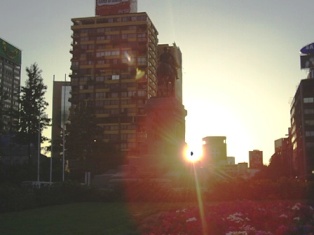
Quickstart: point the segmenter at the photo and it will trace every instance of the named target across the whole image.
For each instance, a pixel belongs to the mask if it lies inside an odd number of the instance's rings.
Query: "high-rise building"
[[[202,139],[203,141],[203,159],[202,161],[204,166],[213,166],[211,167],[225,166],[227,163],[227,150],[226,137],[224,136],[207,136]]]
[[[125,153],[127,156],[138,155],[144,145],[146,138],[146,133],[143,127],[145,120],[145,107],[148,100],[157,95],[157,79],[156,72],[158,59],[157,58],[157,37],[158,33],[152,22],[146,13],[126,13],[120,14],[72,19],[73,40],[72,45],[71,86],[72,90],[71,104],[74,106],[82,102],[88,103],[94,106],[96,118],[98,123],[104,130],[104,141],[109,142]]]
[[[252,150],[254,151],[249,151],[249,165],[250,169],[260,169],[263,165],[263,151],[257,150]]]
[[[0,129],[0,133],[7,133],[13,131],[14,123],[16,121],[12,115],[12,113],[18,111],[19,107],[18,101],[19,97],[20,90],[21,72],[21,50],[20,50],[6,41],[0,38],[0,122],[1,124]]]
[[[314,171],[314,78],[311,78],[301,80],[294,97],[293,101],[291,105],[290,115],[291,119],[291,139],[293,151],[292,160],[293,167],[297,177],[301,178],[306,179],[313,177]]]
[[[71,89],[70,82],[68,81],[54,81],[53,84],[53,97],[52,118],[52,122],[51,137],[53,146],[58,145],[60,145],[61,142],[60,137],[62,137],[61,132],[62,134],[63,129],[65,129],[66,120],[68,119],[69,115],[70,107],[71,105],[69,101],[71,97]],[[55,154],[59,155],[61,153],[56,151],[54,151],[58,149],[54,146],[52,153],[52,157],[56,156]]]
[[[292,151],[292,163],[294,172],[298,178],[305,179],[314,179],[314,43],[313,43],[306,46],[301,49],[300,61],[301,69],[305,69],[309,71],[307,79],[301,80],[293,99],[290,110],[291,130],[290,137],[291,135]]]

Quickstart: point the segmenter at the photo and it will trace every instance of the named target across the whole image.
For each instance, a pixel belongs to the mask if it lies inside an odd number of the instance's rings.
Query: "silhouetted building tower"
[[[203,141],[203,158],[202,162],[203,166],[214,167],[218,167],[223,166],[227,164],[227,150],[226,137],[224,136],[207,136],[202,139]]]
[[[291,119],[291,139],[293,152],[292,161],[296,176],[302,179],[309,179],[313,178],[314,170],[314,81],[313,77],[314,63],[314,44],[309,44],[301,49],[301,69],[308,69],[309,73],[308,78],[301,81],[298,87],[291,105],[290,115]]]
[[[87,102],[94,106],[96,118],[98,123],[104,130],[104,141],[110,143],[123,152],[129,157],[136,156],[140,154],[146,140],[146,134],[143,128],[143,123],[145,119],[145,106],[148,99],[157,95],[157,79],[156,75],[157,61],[157,37],[158,33],[152,22],[146,13],[130,13],[116,14],[116,10],[107,12],[105,7],[102,12],[111,13],[108,15],[100,15],[95,17],[79,18],[72,19],[73,24],[72,29],[73,32],[71,78],[72,96],[71,101],[72,105],[76,105],[82,102]],[[108,9],[113,5],[108,3]],[[121,3],[121,9],[126,5]]]
[[[53,99],[52,106],[53,104],[52,111],[52,135],[51,133],[52,143],[55,145],[60,145],[61,142],[62,144],[62,134],[63,130],[65,127],[66,121],[68,120],[71,103],[69,102],[71,95],[71,85],[69,81],[54,81],[53,84]],[[53,148],[52,154],[53,158],[55,154],[60,155],[61,149],[57,147],[58,148]]]
[[[252,150],[254,151],[249,151],[249,165],[250,169],[260,169],[263,165],[263,151],[257,150]]]
[[[73,24],[71,28],[73,32],[71,76],[71,105],[76,106],[83,102],[94,106],[97,123],[104,131],[104,141],[110,143],[126,154],[129,163],[150,162],[161,162],[165,160],[166,164],[170,165],[171,159],[178,157],[179,148],[185,140],[185,121],[186,111],[182,104],[182,62],[180,49],[175,44],[171,46],[165,45],[158,46],[157,31],[152,22],[146,13],[136,13],[136,0],[129,1],[96,1],[96,17],[76,18],[72,19]],[[169,77],[166,90],[162,95],[158,92],[161,86],[157,77],[157,68],[160,64],[160,49],[165,47],[177,63],[175,67],[171,64],[171,73],[175,75],[175,79],[170,82]],[[167,64],[163,64],[168,68]]]
[[[0,133],[3,134],[7,133],[12,132],[17,120],[13,117],[12,113],[17,112],[19,109],[18,99],[19,99],[21,76],[21,50],[12,45],[4,40],[0,38],[0,124]]]
[[[235,157],[229,156],[227,158],[227,165],[235,165]]]

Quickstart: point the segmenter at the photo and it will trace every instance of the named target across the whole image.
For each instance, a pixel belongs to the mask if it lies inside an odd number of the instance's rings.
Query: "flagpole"
[[[54,141],[53,130],[51,130],[51,149],[50,164],[50,185],[52,182],[52,162],[53,164],[52,160],[54,152]],[[54,128],[54,122],[53,109],[52,112],[52,128]],[[53,75],[53,88],[54,90],[55,75]]]
[[[63,132],[63,136],[62,134],[63,140],[63,150],[62,167],[62,181],[66,180],[65,179],[65,132],[66,127],[65,122],[66,124],[65,117],[66,119],[65,110],[65,104],[66,92],[65,88],[66,90],[66,73],[64,78],[63,93],[63,128],[62,126]]]
[[[40,130],[40,118],[39,116],[38,125],[38,157],[37,161],[38,159],[37,166],[37,181],[39,184],[40,180],[40,148],[41,150],[40,141],[40,136],[41,138]]]

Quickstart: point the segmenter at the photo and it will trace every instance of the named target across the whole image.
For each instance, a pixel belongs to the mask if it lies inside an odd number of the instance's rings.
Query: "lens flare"
[[[202,149],[202,145],[199,143],[195,143],[193,144],[187,145],[184,152],[184,156],[186,161],[193,163],[197,162],[201,160],[203,156]]]
[[[142,70],[138,68],[136,70],[136,75],[135,79],[137,80],[143,78],[145,75],[145,71]]]
[[[131,57],[128,52],[124,52],[124,56],[128,62],[130,64],[132,61]]]

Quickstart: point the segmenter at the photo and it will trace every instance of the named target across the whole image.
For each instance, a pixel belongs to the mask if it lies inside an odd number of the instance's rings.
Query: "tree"
[[[39,142],[41,143],[47,140],[47,138],[42,136],[40,133],[46,128],[50,125],[51,118],[50,120],[45,112],[48,105],[48,102],[45,101],[45,94],[47,90],[47,86],[43,84],[43,79],[41,75],[42,71],[41,71],[36,63],[26,68],[28,78],[25,83],[25,86],[21,86],[20,103],[19,118],[17,139],[19,143],[28,145],[28,156],[30,161],[31,155],[30,147],[32,143],[34,146],[38,146],[38,139],[39,133],[41,137]]]
[[[69,160],[69,165],[71,177],[74,178],[82,177],[82,173],[86,171],[90,171],[94,174],[100,173],[109,168],[113,168],[120,164],[122,158],[120,152],[112,145],[103,142],[103,129],[98,125],[94,112],[93,105],[89,102],[85,101],[75,106],[72,106],[68,123],[66,127],[65,155],[67,160]]]
[[[270,160],[270,163],[268,167],[268,174],[274,178],[286,177],[290,177],[291,175],[289,166],[287,158],[288,157],[284,155],[283,156],[281,152],[277,152],[273,154]]]

